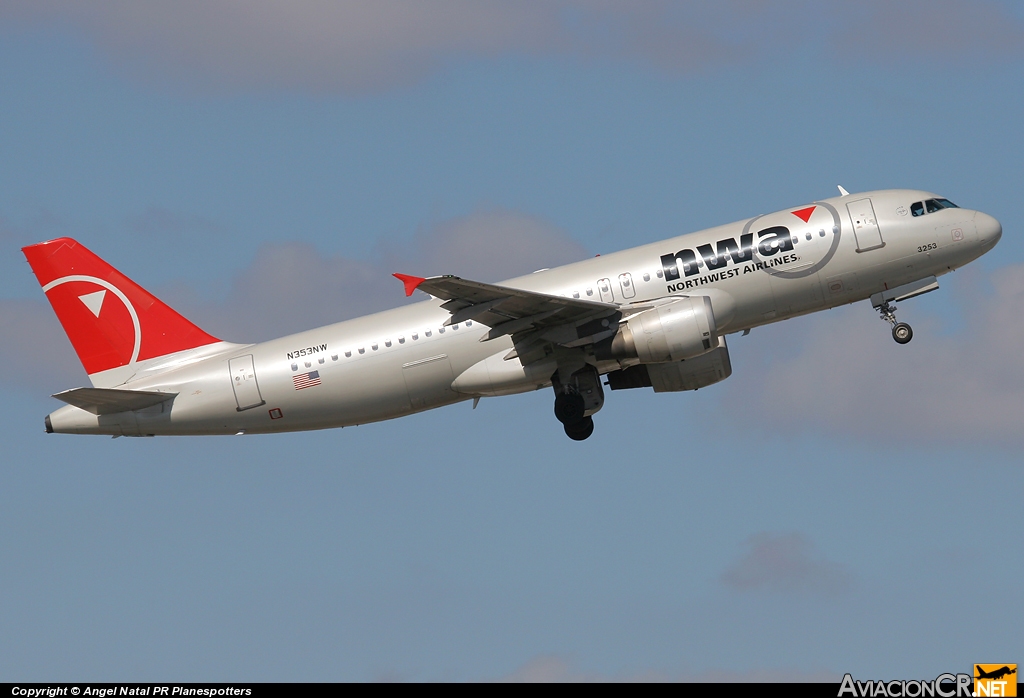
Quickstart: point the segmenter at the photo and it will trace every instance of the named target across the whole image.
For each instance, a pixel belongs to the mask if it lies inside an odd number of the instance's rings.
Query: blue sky
[[[11,3],[0,11],[0,461],[0,678],[7,680],[196,680],[794,678],[919,678],[1024,656],[1014,620],[1020,618],[1022,449],[1024,253],[1019,190],[1024,159],[1024,18],[1015,4],[942,2],[864,3],[862,13],[830,3],[719,4],[440,1],[432,3],[253,3],[247,16],[228,3],[178,3],[126,14],[124,4]],[[236,438],[117,439],[46,436],[41,418],[58,404],[47,395],[87,381],[18,248],[70,234],[217,335],[229,340],[261,339],[405,302],[390,272],[454,273],[490,281],[831,196],[837,183],[852,191],[901,186],[929,189],[1000,218],[1005,236],[992,254],[942,280],[942,290],[902,305],[900,318],[915,325],[915,342],[898,348],[866,302],[730,337],[733,378],[696,394],[611,393],[589,442],[569,442],[553,419],[548,392],[459,405],[388,423],[310,434]]]

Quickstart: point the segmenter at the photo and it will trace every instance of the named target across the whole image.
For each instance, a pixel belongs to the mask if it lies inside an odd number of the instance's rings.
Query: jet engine
[[[695,390],[708,386],[723,380],[731,375],[732,369],[727,347],[723,336],[718,347],[697,357],[682,361],[662,363],[641,364],[607,374],[608,384],[612,390],[651,387],[657,392],[669,392]]]
[[[638,314],[621,324],[618,332],[612,337],[606,350],[614,359],[638,359],[643,364],[673,362],[692,358],[706,353],[718,347],[720,342],[710,297],[705,296],[696,296],[677,299]]]

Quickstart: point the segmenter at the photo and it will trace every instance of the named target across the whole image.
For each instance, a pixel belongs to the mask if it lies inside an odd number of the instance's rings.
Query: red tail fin
[[[190,322],[105,262],[81,244],[70,238],[59,239],[22,248],[26,257],[88,374],[92,374],[219,341]]]

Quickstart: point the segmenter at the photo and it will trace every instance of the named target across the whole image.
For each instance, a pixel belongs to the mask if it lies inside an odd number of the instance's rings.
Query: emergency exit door
[[[238,412],[265,404],[260,392],[255,373],[252,354],[234,358],[229,361],[229,368]]]
[[[856,239],[858,253],[884,246],[871,201],[868,197],[860,200],[848,203],[847,206]]]

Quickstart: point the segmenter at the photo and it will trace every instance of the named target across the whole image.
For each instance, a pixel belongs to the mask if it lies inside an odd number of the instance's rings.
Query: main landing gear
[[[594,425],[593,418],[585,414],[585,402],[583,396],[576,392],[566,392],[556,396],[554,408],[556,419],[563,424],[566,435],[572,440],[579,441],[587,439],[594,432]]]
[[[553,386],[556,395],[554,406],[555,417],[562,423],[566,436],[575,441],[582,441],[591,436],[594,430],[594,422],[591,415],[602,409],[604,397],[599,375],[594,367],[587,365],[582,369],[573,373],[565,383],[558,379],[558,372],[553,378]]]
[[[892,335],[894,340],[900,344],[906,344],[910,342],[913,337],[913,330],[909,324],[901,322],[897,322],[895,314],[897,308],[888,302],[886,302],[876,308],[881,315],[881,319],[889,323],[892,327]]]

